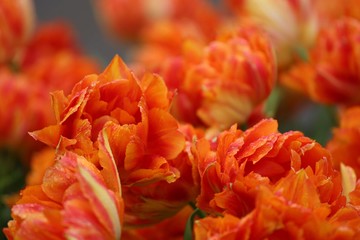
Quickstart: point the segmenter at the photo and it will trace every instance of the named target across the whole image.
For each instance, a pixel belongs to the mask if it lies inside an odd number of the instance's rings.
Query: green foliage
[[[192,240],[193,238],[193,228],[194,222],[196,218],[203,218],[206,216],[205,213],[198,208],[193,204],[192,203],[190,204],[194,209],[194,210],[192,214],[189,217],[187,221],[185,230],[184,235],[184,240]]]
[[[10,219],[10,211],[9,207],[5,204],[4,200],[6,196],[16,193],[24,187],[25,181],[25,177],[27,170],[20,161],[20,157],[15,153],[6,149],[0,149],[0,160],[1,164],[0,173],[0,225],[1,229],[7,226],[7,223]],[[0,233],[0,239],[6,239],[4,235]]]

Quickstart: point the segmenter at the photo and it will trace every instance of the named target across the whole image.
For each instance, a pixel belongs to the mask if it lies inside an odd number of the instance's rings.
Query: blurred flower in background
[[[331,153],[333,157],[334,163],[339,170],[341,163],[345,164],[352,167],[357,175],[355,176],[360,176],[360,152],[358,147],[358,136],[360,133],[360,124],[359,120],[360,116],[360,109],[358,106],[343,110],[340,114],[340,123],[339,127],[333,130],[333,136],[327,144],[327,148]]]
[[[282,0],[278,1],[268,0],[263,1],[261,0],[228,0],[227,2],[231,11],[235,12],[236,17],[241,22],[245,22],[245,24],[255,24],[262,27],[266,31],[268,32],[276,49],[278,65],[281,69],[289,66],[299,52],[310,47],[314,42],[317,34],[319,22],[316,10],[313,7],[313,1],[309,0]]]
[[[36,24],[36,17],[32,1],[0,1],[1,11],[1,52],[0,81],[0,91],[2,99],[0,110],[0,160],[2,167],[0,186],[0,194],[2,198],[1,208],[3,213],[5,194],[15,193],[22,186],[25,178],[24,174],[29,167],[32,154],[41,150],[42,146],[33,140],[28,132],[42,128],[55,121],[51,105],[50,91],[61,89],[68,93],[75,83],[81,79],[84,75],[98,71],[99,67],[97,61],[84,54],[78,44],[71,26],[62,22],[50,23],[43,25]],[[9,218],[2,214],[1,219]]]
[[[5,0],[0,2],[0,24],[1,28],[0,35],[0,46],[1,44],[0,60],[1,64],[7,63],[10,64],[12,60],[17,57],[18,52],[19,53],[26,42],[30,37],[35,26],[35,14],[34,9],[33,2],[29,0],[21,1],[23,0],[17,0],[13,1]]]
[[[107,29],[110,34],[120,39],[137,39],[141,34],[141,32],[152,26],[164,21],[164,22],[168,21],[180,23],[180,24],[189,22],[206,35],[210,37],[214,35],[216,27],[220,19],[213,5],[209,1],[203,0],[198,0],[194,1],[190,0],[137,0],[133,1],[125,0],[98,0],[94,2],[94,9],[99,19],[103,24],[102,26]]]
[[[308,95],[315,101],[327,104],[333,104],[348,105],[359,104],[359,98],[358,93],[360,89],[359,86],[360,79],[359,72],[360,65],[359,61],[360,27],[360,23],[358,20],[349,18],[342,18],[333,22],[332,27],[324,29],[319,35],[314,47],[310,51],[310,58],[308,62],[298,64],[293,66],[288,73],[283,78],[283,83]]]

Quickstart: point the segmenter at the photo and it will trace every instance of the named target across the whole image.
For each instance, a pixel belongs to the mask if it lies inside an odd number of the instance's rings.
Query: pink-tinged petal
[[[39,204],[21,204],[13,207],[12,211],[14,215],[22,219],[21,223],[18,230],[14,236],[13,234],[14,239],[21,239],[28,240],[35,239],[44,240],[48,239],[53,240],[59,240],[64,239],[63,227],[60,223],[61,223],[61,215],[59,210],[55,210],[49,209]],[[9,229],[17,226],[11,226],[17,223],[12,220],[9,224]]]
[[[114,194],[111,194],[105,186],[105,183],[100,181],[99,177],[94,177],[94,174],[101,174],[94,166],[94,169],[89,169],[89,163],[84,159],[78,158],[78,168],[80,176],[79,181],[83,192],[86,197],[95,207],[94,212],[95,214],[106,229],[113,235],[114,239],[120,239],[121,233],[121,229],[120,212],[121,208],[115,198]],[[92,175],[91,171],[95,172]]]
[[[69,152],[68,151],[65,155],[58,159],[54,166],[53,166],[47,170],[43,179],[42,189],[47,196],[56,202],[61,203],[63,198],[63,194],[68,187],[77,181],[75,173],[76,171],[76,160],[78,157],[77,155]]]
[[[14,214],[23,219],[24,219],[29,216],[30,216],[35,213],[41,213],[45,208],[43,205],[34,203],[30,203],[26,204],[23,204],[15,205],[12,210]]]
[[[90,204],[82,194],[79,184],[75,184],[67,190],[68,195],[65,200],[64,207],[64,224],[67,228],[65,234],[68,240],[69,239],[115,239],[103,226],[100,219],[94,214],[94,206]]]
[[[48,222],[48,221],[45,217],[41,216],[35,216],[37,217],[27,219],[22,223],[21,227],[17,232],[14,239],[33,240],[33,239],[46,240],[63,240],[66,238],[62,237],[63,233],[61,230],[57,229],[55,225]]]

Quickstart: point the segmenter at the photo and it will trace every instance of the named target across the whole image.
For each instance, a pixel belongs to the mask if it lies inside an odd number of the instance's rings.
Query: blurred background
[[[38,24],[39,24],[55,20],[62,20],[67,22],[72,26],[76,36],[84,51],[88,54],[98,59],[104,67],[112,58],[115,54],[119,54],[122,58],[126,59],[125,42],[123,45],[117,41],[113,40],[101,30],[101,26],[97,20],[92,7],[92,1],[86,0],[68,1],[59,1],[38,0],[34,1]]]

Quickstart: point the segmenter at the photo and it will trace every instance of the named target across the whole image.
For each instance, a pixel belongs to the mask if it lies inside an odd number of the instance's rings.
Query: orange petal
[[[178,124],[176,120],[167,112],[163,110],[159,109],[151,109],[148,114],[149,122],[149,132],[147,150],[149,153],[165,157],[167,159],[172,159],[178,156],[179,153],[184,149],[185,145],[185,137],[178,130]]]

